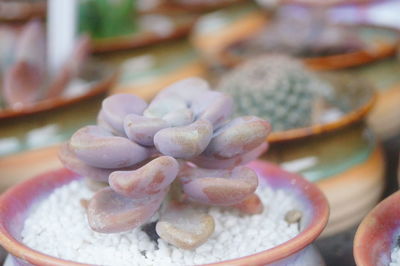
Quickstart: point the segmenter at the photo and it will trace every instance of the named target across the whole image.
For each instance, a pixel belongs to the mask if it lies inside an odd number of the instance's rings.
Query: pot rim
[[[295,237],[273,248],[254,254],[240,258],[213,263],[206,265],[257,265],[261,261],[264,263],[270,263],[287,257],[303,249],[314,241],[320,234],[327,224],[329,215],[329,208],[327,200],[323,194],[316,185],[309,182],[298,175],[286,172],[277,166],[267,162],[259,161],[255,161],[248,165],[256,171],[269,176],[268,182],[272,181],[271,187],[276,188],[291,188],[297,192],[301,192],[304,197],[298,196],[299,200],[303,200],[307,202],[307,206],[312,206],[311,219],[309,224]],[[12,255],[35,265],[88,265],[69,261],[50,256],[34,250],[28,247],[21,242],[15,239],[7,229],[7,216],[12,215],[18,210],[6,206],[11,206],[15,205],[15,198],[22,198],[24,204],[23,209],[27,208],[32,204],[33,200],[48,193],[57,187],[82,177],[62,167],[61,169],[45,173],[28,180],[13,187],[0,196],[0,245],[4,247]]]
[[[352,111],[347,113],[336,120],[331,122],[319,124],[312,125],[307,127],[297,128],[287,130],[278,132],[271,132],[267,138],[268,143],[277,143],[294,140],[302,139],[308,137],[320,135],[326,133],[333,132],[339,130],[363,120],[368,114],[372,109],[377,101],[378,95],[376,91],[372,91],[370,99],[363,105],[356,109]]]
[[[372,266],[377,265],[379,258],[382,258],[382,252],[388,252],[387,249],[391,252],[395,231],[400,229],[400,206],[398,203],[400,200],[400,191],[397,191],[382,201],[369,212],[362,221],[357,230],[354,239],[353,253],[357,265],[362,266]],[[390,254],[387,255],[390,259]]]
[[[325,56],[307,57],[300,57],[299,59],[307,66],[314,70],[338,70],[350,67],[353,67],[372,62],[389,57],[395,54],[397,50],[397,47],[400,41],[400,30],[390,26],[382,25],[378,25],[371,22],[361,22],[356,24],[342,23],[336,23],[335,25],[347,27],[357,27],[359,28],[364,27],[377,29],[390,30],[398,37],[394,44],[379,51],[379,53],[371,54],[367,49],[363,48],[350,52]],[[221,49],[218,55],[218,60],[226,67],[232,67],[243,61],[240,58],[229,51],[231,48],[248,39],[252,36],[247,36],[246,38],[240,39],[228,44]],[[329,62],[343,62],[339,67],[335,65],[322,67],[318,65],[322,62],[326,63]],[[348,61],[359,61],[359,64],[349,64]],[[262,54],[268,54],[266,52]]]

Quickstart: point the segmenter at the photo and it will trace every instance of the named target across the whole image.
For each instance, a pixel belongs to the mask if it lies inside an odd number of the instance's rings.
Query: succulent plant
[[[331,86],[323,82],[312,73],[305,68],[300,61],[284,55],[272,54],[252,59],[246,62],[224,75],[217,86],[218,90],[224,92],[233,96],[236,106],[236,116],[247,114],[254,115],[265,118],[271,122],[274,131],[280,131],[294,128],[307,126],[311,124],[314,101],[317,95],[329,94],[331,90]]]
[[[114,233],[133,229],[146,224],[157,211],[160,217],[155,226],[156,233],[167,242],[182,248],[189,249],[194,248],[204,243],[214,230],[214,220],[210,215],[200,212],[194,205],[230,206],[249,214],[260,213],[263,209],[262,203],[255,193],[258,183],[257,174],[251,169],[242,165],[256,158],[266,150],[267,146],[265,141],[270,129],[269,123],[262,119],[252,116],[239,117],[229,121],[233,108],[233,100],[222,92],[212,91],[204,80],[197,78],[189,78],[173,84],[162,91],[148,104],[136,96],[128,94],[117,94],[110,96],[103,101],[98,117],[98,124],[81,128],[71,137],[70,141],[62,146],[59,156],[65,167],[95,182],[108,182],[109,186],[102,185],[86,205],[89,224],[93,230],[104,233]]]
[[[48,74],[46,63],[46,46],[45,35],[41,24],[38,20],[33,20],[23,27],[18,38],[12,34],[6,34],[4,42],[6,47],[1,47],[1,50],[7,52],[7,59],[1,62],[2,86],[2,97],[4,102],[7,107],[18,108],[35,103],[36,101],[61,95],[63,91],[68,84],[79,72],[80,68],[87,56],[89,49],[89,39],[85,36],[78,40],[72,54],[57,73]]]

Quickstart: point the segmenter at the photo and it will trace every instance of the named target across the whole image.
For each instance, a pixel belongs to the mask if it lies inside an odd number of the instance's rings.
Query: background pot
[[[103,64],[93,62],[86,65],[78,77],[87,82],[88,89],[83,93],[73,96],[67,97],[61,96],[54,98],[40,101],[29,107],[16,110],[10,109],[0,110],[0,193],[9,187],[16,183],[45,171],[62,167],[57,156],[58,144],[68,139],[76,130],[85,125],[95,122],[96,116],[102,100],[105,96],[107,91],[115,81],[116,77],[116,72],[107,67]],[[29,167],[25,167],[27,162],[29,162]]]
[[[283,189],[296,196],[299,200],[303,217],[301,221],[301,233],[292,239],[274,248],[250,256],[214,264],[217,265],[263,265],[267,264],[276,265],[295,261],[303,265],[323,265],[322,258],[311,244],[319,235],[327,223],[329,212],[327,201],[315,185],[311,184],[295,174],[291,174],[272,164],[256,161],[249,165],[259,173],[262,183],[267,183],[274,189]],[[0,206],[0,243],[14,258],[14,264],[22,263],[30,265],[78,265],[70,261],[66,261],[51,257],[33,250],[21,243],[20,234],[25,220],[33,206],[50,194],[55,188],[68,183],[81,177],[65,169],[50,172],[31,179],[11,189],[0,197]]]
[[[358,227],[354,241],[354,252],[355,260],[358,266],[374,266],[389,265],[392,248],[398,245],[398,241],[400,225],[400,191],[391,195],[376,206],[363,220],[359,227]]]
[[[345,230],[357,224],[376,204],[382,195],[385,184],[384,172],[385,166],[384,157],[380,145],[365,123],[365,117],[371,109],[376,99],[375,94],[366,87],[355,87],[335,86],[335,98],[340,99],[345,98],[350,99],[351,110],[338,119],[329,123],[315,125],[305,128],[300,128],[279,132],[273,132],[269,137],[270,149],[263,158],[281,165],[285,170],[298,173],[310,181],[315,182],[327,197],[331,210],[330,220],[323,236],[331,235]]]

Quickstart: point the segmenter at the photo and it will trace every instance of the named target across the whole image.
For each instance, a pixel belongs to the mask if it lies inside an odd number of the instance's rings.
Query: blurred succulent
[[[214,219],[209,215],[198,211],[191,203],[221,206],[232,206],[248,214],[260,213],[263,208],[261,202],[254,192],[258,184],[257,174],[252,170],[242,165],[256,158],[266,150],[267,145],[265,141],[270,129],[269,123],[261,119],[253,116],[240,117],[228,122],[233,110],[233,100],[222,92],[212,91],[204,80],[197,78],[189,78],[173,84],[159,93],[149,105],[141,99],[129,94],[117,94],[104,99],[98,118],[98,125],[87,126],[79,130],[73,135],[68,143],[62,146],[59,156],[65,166],[79,174],[97,181],[108,182],[110,187],[99,189],[87,205],[88,221],[93,230],[105,233],[111,233],[129,230],[145,224],[159,210],[160,217],[155,227],[157,234],[167,242],[185,249],[195,248],[205,242],[214,230]]]
[[[274,131],[281,131],[294,128],[307,126],[311,124],[312,118],[313,107],[316,95],[329,95],[332,91],[332,87],[319,79],[312,73],[305,68],[301,62],[288,56],[272,54],[263,56],[249,60],[231,71],[222,77],[217,87],[217,89],[233,96],[236,106],[236,115],[251,114],[267,119],[271,122]]]
[[[131,33],[137,30],[136,24],[136,10],[137,0],[81,0],[79,3],[79,32],[90,34],[92,37],[97,38],[113,37]]]
[[[86,58],[89,47],[89,41],[87,37],[82,37],[77,43],[71,55],[61,68],[59,72],[51,76],[47,74],[46,59],[46,46],[45,35],[40,21],[33,20],[23,27],[18,38],[11,34],[4,35],[9,39],[2,40],[5,46],[1,47],[1,51],[7,51],[7,59],[1,63],[2,81],[2,94],[5,105],[14,108],[19,108],[25,105],[29,105],[39,100],[59,96],[68,84],[79,72],[81,66]]]

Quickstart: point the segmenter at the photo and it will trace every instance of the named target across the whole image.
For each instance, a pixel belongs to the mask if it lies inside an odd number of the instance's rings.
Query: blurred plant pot
[[[394,29],[381,26],[363,24],[358,25],[343,25],[343,27],[353,31],[355,35],[359,37],[363,42],[363,46],[356,49],[335,54],[319,55],[299,55],[307,66],[315,70],[333,70],[340,69],[362,65],[386,58],[395,54],[397,45],[399,40],[399,32]],[[246,55],[246,50],[247,42],[258,34],[262,34],[262,32],[258,33],[257,32],[253,35],[243,39],[237,38],[237,40],[221,49],[218,59],[220,59],[222,65],[231,67],[236,65],[251,57],[257,56],[257,53],[267,53],[267,51],[261,52],[248,50],[251,54]],[[270,52],[275,52],[271,50]]]
[[[354,241],[354,249],[353,251],[356,262],[358,266],[362,266],[389,265],[391,258],[391,253],[393,248],[398,245],[399,232],[400,228],[400,190],[379,203],[362,221],[357,230]]]
[[[297,236],[286,242],[271,249],[252,255],[228,261],[218,262],[211,265],[280,265],[294,263],[301,265],[324,265],[322,258],[312,243],[319,235],[327,223],[329,211],[326,199],[318,188],[297,175],[286,172],[275,165],[259,161],[255,161],[249,165],[258,172],[262,183],[270,186],[274,189],[282,189],[294,194],[298,198],[303,214],[300,224],[301,231]],[[74,180],[82,178],[65,169],[61,169],[40,175],[14,187],[0,197],[0,238],[0,243],[13,257],[14,265],[58,265],[82,265],[43,254],[29,248],[21,242],[21,232],[24,222],[32,208],[41,200],[47,196],[55,189]]]
[[[389,58],[364,65],[343,70],[349,75],[360,78],[371,85],[377,93],[377,100],[371,112],[369,113],[367,118],[368,124],[378,139],[385,141],[400,135],[400,117],[398,114],[398,110],[400,99],[400,74],[400,62],[398,58],[394,57],[389,57]]]
[[[40,17],[41,18],[46,16],[47,0],[32,1],[28,0],[4,0],[0,2],[0,20],[7,21],[25,21],[34,18]]]
[[[382,194],[385,182],[384,175],[384,159],[381,147],[365,123],[365,117],[372,108],[376,98],[372,91],[362,87],[352,93],[350,88],[335,85],[337,100],[350,99],[351,110],[335,120],[324,124],[319,124],[304,128],[298,128],[290,130],[272,133],[269,137],[270,148],[264,159],[280,164],[285,170],[301,174],[310,181],[315,182],[325,194],[330,204],[331,211],[330,220],[323,236],[335,234],[357,224],[364,216],[378,201]]]
[[[0,182],[0,193],[12,185],[33,175],[41,173],[46,170],[55,169],[61,167],[57,155],[58,143],[68,139],[76,130],[84,125],[95,122],[98,109],[107,91],[116,80],[116,73],[104,65],[97,62],[92,62],[85,65],[84,68],[78,78],[84,81],[85,85],[79,89],[79,93],[75,93],[71,95],[65,95],[39,101],[32,105],[19,109],[6,109],[0,110],[0,170],[1,175]],[[70,88],[75,88],[72,84]],[[27,163],[30,167],[25,167]]]
[[[234,42],[238,40],[244,39],[256,33],[266,24],[269,19],[265,11],[259,9],[256,5],[249,3],[227,8],[226,9],[210,13],[201,17],[196,23],[192,32],[190,38],[194,46],[199,52],[207,63],[213,66],[219,66],[221,59],[219,59],[221,51]]]

